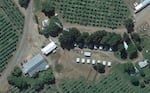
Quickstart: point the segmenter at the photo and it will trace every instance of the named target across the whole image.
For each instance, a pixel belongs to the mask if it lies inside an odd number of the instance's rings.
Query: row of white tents
[[[93,59],[83,58],[76,58],[75,62],[76,60],[76,63],[83,63],[84,64],[85,63],[90,64],[94,64],[92,65],[99,63],[100,63],[106,66],[111,67],[112,66],[112,62],[108,61],[109,62],[105,61],[97,60]]]

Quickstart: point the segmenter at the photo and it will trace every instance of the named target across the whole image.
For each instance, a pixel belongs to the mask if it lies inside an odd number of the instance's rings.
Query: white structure
[[[87,59],[86,63],[90,64],[90,61],[92,60],[88,59]]]
[[[90,57],[91,56],[91,52],[84,52],[84,56],[86,57]]]
[[[76,62],[79,63],[80,62],[80,58],[76,58]]]
[[[108,62],[107,65],[109,67],[111,67],[112,63],[110,62]]]
[[[106,65],[106,61],[104,61],[101,63],[105,66]]]
[[[85,63],[85,59],[83,57],[81,60],[82,63]]]
[[[128,48],[128,46],[126,42],[125,41],[123,42],[125,50],[129,49]]]
[[[101,61],[99,60],[97,60],[97,63],[101,63]]]
[[[42,21],[42,26],[45,27],[49,25],[49,19],[46,19]]]
[[[143,60],[145,61],[141,61],[137,64],[141,67],[139,68],[144,68],[145,67],[149,64],[148,61],[149,60]]]
[[[52,52],[53,52],[53,49],[54,51],[57,47],[57,46],[52,40],[52,42],[47,45],[47,46],[42,49],[41,48],[42,53],[46,55]]]
[[[99,46],[99,49],[102,50],[103,48],[103,46]]]
[[[94,49],[97,50],[98,49],[96,45],[94,45]]]
[[[96,64],[96,62],[93,58],[92,63],[92,64]]]
[[[149,4],[150,4],[150,0],[144,0],[142,3],[138,4],[135,8],[135,13],[139,12],[141,10]]]

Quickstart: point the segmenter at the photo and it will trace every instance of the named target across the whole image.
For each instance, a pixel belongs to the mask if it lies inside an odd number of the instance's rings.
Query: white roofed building
[[[91,52],[84,52],[84,56],[86,57],[90,57],[91,56]]]
[[[139,68],[144,68],[145,67],[149,64],[148,61],[149,60],[143,60],[145,61],[141,61],[137,64],[141,67]]]
[[[43,54],[47,55],[52,52],[57,48],[57,46],[53,41],[50,43],[42,49],[41,50]]]
[[[141,10],[149,4],[150,4],[150,0],[144,0],[144,1],[136,6],[135,7],[135,13],[139,12]]]

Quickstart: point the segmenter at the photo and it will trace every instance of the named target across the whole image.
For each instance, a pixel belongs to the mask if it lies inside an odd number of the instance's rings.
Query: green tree
[[[134,74],[135,73],[135,69],[132,63],[125,63],[124,66],[124,71],[128,73],[129,74]]]
[[[27,8],[30,1],[31,0],[19,0],[19,3],[21,7]]]
[[[129,56],[130,59],[133,59],[137,57],[138,55],[137,49],[136,48],[133,44],[129,44],[129,46],[127,50],[127,52]]]
[[[18,77],[22,75],[22,72],[20,68],[19,67],[15,67],[13,72],[11,73],[15,76]]]
[[[129,45],[131,42],[131,41],[128,34],[126,33],[124,33],[123,36],[123,41],[127,42]]]
[[[45,15],[49,17],[53,16],[55,13],[55,5],[53,0],[43,0],[42,5],[42,13],[43,11]]]
[[[39,79],[40,80],[36,80],[32,85],[33,89],[36,89],[34,90],[39,91],[44,88],[44,85],[43,81]]]
[[[131,83],[135,86],[139,86],[139,81],[136,77],[132,77],[131,79]]]
[[[93,65],[93,68],[100,73],[105,73],[105,66],[103,64],[99,63],[95,65]]]
[[[52,18],[51,16],[49,27],[48,25],[45,29],[40,31],[41,34],[45,35],[49,35],[53,37],[55,37],[59,35],[59,34],[62,30],[62,24],[58,18],[54,16]]]
[[[89,33],[88,32],[84,32],[78,37],[77,38],[77,43],[79,46],[79,48],[83,48],[84,45],[87,45],[87,38],[89,37]]]
[[[132,33],[131,36],[131,37],[133,40],[138,50],[141,51],[142,49],[141,44],[141,40],[140,36],[136,33]]]
[[[75,28],[70,28],[69,31],[64,31],[62,35],[59,37],[59,41],[60,41],[62,47],[68,49],[74,48],[74,45],[77,41],[77,39],[81,34],[79,30]]]
[[[132,19],[127,19],[125,22],[125,26],[129,34],[130,33],[134,31],[134,23]]]

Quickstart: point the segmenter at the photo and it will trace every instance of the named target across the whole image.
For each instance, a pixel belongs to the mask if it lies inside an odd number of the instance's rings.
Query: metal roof
[[[84,52],[84,56],[89,57],[91,56],[91,52]]]
[[[47,46],[40,50],[43,52],[43,53],[47,55],[48,54],[54,50],[57,46],[54,42],[52,42],[47,45]]]
[[[37,55],[27,62],[28,63],[23,64],[23,69],[22,70],[24,74],[29,74],[31,76],[37,72],[44,70],[46,70],[48,65],[48,64],[40,54],[37,54]]]
[[[150,0],[144,0],[144,1],[135,7],[135,12],[138,12],[139,11],[147,5],[150,4]]]

